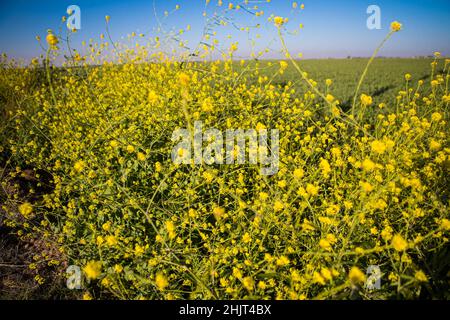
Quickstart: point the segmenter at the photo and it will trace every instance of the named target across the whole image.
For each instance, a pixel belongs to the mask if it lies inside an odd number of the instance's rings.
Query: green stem
[[[51,79],[50,70],[50,63],[49,54],[51,50],[51,48],[50,46],[47,50],[45,63],[46,73],[48,83],[54,106],[56,107],[56,98],[54,92],[52,83]]]
[[[298,65],[294,59],[293,59],[288,50],[285,42],[283,37],[281,33],[281,28],[278,28],[278,32],[283,48],[287,54],[287,56],[297,70],[300,74],[305,82],[311,87],[313,91],[323,99],[330,107],[330,108],[333,107],[333,103],[327,100],[326,96],[316,88],[313,84],[307,77],[303,71]]]
[[[362,84],[366,76],[368,70],[374,59],[377,55],[380,50],[389,39],[395,31],[390,31],[389,33],[380,44],[376,49],[369,60],[365,68],[357,86],[354,97],[352,106],[351,111],[352,116],[354,117],[355,110],[357,97]]]
[[[114,42],[111,37],[109,30],[109,24],[107,21],[106,26],[106,31],[108,38],[110,41],[110,42],[116,51],[118,52],[118,50]]]
[[[331,112],[334,104],[327,100],[326,96],[317,89],[307,77],[303,71],[292,57],[289,52],[281,32],[281,28],[278,28],[278,34],[280,38],[282,46],[286,53],[288,58],[302,77],[305,82],[311,87],[313,91],[325,101],[329,106]],[[350,117],[345,115],[336,117],[347,123],[354,126],[365,133],[366,135],[371,136],[371,134],[366,131],[364,127],[362,127],[357,123],[353,117]],[[337,108],[338,106],[336,103],[335,105]]]

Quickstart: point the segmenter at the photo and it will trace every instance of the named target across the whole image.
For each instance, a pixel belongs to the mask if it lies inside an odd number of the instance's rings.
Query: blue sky
[[[252,7],[256,2],[265,13],[264,17],[255,20],[254,16],[247,14],[242,10],[226,14],[238,25],[253,25],[260,22],[262,26],[258,33],[262,36],[257,41],[261,47],[269,46],[272,50],[267,57],[276,57],[279,53],[279,44],[271,41],[275,38],[275,28],[266,21],[270,14],[290,17],[288,28],[293,28],[300,23],[304,23],[304,28],[299,35],[287,37],[287,43],[292,53],[303,52],[305,58],[316,58],[358,56],[369,56],[388,31],[390,22],[399,19],[404,25],[404,30],[393,37],[380,54],[386,56],[406,56],[428,55],[438,50],[445,55],[450,55],[450,20],[447,16],[450,12],[450,0],[371,0],[311,0],[297,1],[305,4],[305,10],[292,11],[292,1],[280,0],[272,0],[270,4],[263,1],[250,0]],[[205,0],[132,0],[124,1],[112,0],[108,1],[92,0],[50,0],[34,1],[16,0],[12,1],[2,0],[0,4],[0,52],[6,53],[11,57],[29,59],[43,52],[34,37],[39,34],[44,39],[48,27],[56,31],[61,25],[60,21],[68,6],[74,4],[81,8],[81,29],[73,38],[73,46],[78,47],[82,41],[90,38],[99,39],[99,35],[105,32],[105,15],[111,15],[111,33],[114,41],[134,31],[142,32],[149,36],[155,36],[157,23],[154,13],[154,6],[159,17],[163,18],[165,10],[173,11],[176,5],[180,4],[180,8],[163,21],[165,29],[179,29],[191,24],[191,31],[182,36],[192,47],[200,41],[205,19],[202,15],[205,5]],[[246,35],[229,26],[218,28],[218,37],[224,44],[229,43],[225,36],[230,35],[240,43],[237,57],[247,58],[251,51]],[[369,30],[366,26],[367,15],[366,10],[370,4],[378,5],[381,9],[382,30]],[[216,8],[217,0],[211,0],[207,13],[220,12],[231,2],[238,5],[239,1],[225,1],[222,8]]]

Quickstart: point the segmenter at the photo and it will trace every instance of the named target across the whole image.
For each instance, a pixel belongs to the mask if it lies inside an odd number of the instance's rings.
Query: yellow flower
[[[81,160],[77,161],[74,165],[74,168],[76,172],[80,172],[84,169],[85,165],[85,162]]]
[[[280,65],[280,69],[283,70],[287,69],[288,67],[288,63],[285,61],[281,60],[279,63]]]
[[[213,214],[216,219],[219,220],[225,213],[225,209],[221,207],[215,207],[213,210]]]
[[[26,218],[29,218],[31,214],[33,211],[33,206],[28,202],[24,202],[26,203],[21,204],[18,209],[19,209],[19,213]]]
[[[440,222],[440,227],[445,230],[448,231],[450,230],[450,220],[446,219],[442,219],[441,224]]]
[[[332,234],[327,234],[326,236],[326,240],[330,242],[332,244],[336,242],[337,241],[336,237]]]
[[[97,245],[98,246],[102,245],[104,241],[103,237],[99,235],[99,236],[96,237],[96,241]]]
[[[389,226],[388,226],[382,230],[381,234],[382,238],[386,241],[389,241],[392,237],[392,228]]]
[[[266,289],[267,286],[265,282],[263,281],[259,281],[258,284],[258,288],[263,290]]]
[[[331,86],[333,82],[331,79],[326,79],[325,83],[326,83],[327,86]]]
[[[88,292],[85,292],[82,297],[83,300],[93,300],[93,299],[92,295]]]
[[[361,101],[364,106],[368,106],[372,104],[373,102],[373,101],[372,97],[365,94],[362,94],[361,97]]]
[[[429,144],[430,150],[432,151],[436,151],[440,149],[441,148],[441,144],[435,140],[433,139],[432,139]]]
[[[111,147],[116,148],[118,146],[118,142],[116,140],[112,140],[111,142],[110,140],[110,145]]]
[[[397,32],[401,30],[402,28],[402,24],[399,22],[397,21],[395,21],[391,23],[390,27],[392,32]]]
[[[405,79],[406,81],[410,81],[412,77],[411,74],[405,74]]]
[[[242,283],[245,289],[247,289],[249,291],[253,291],[254,287],[254,282],[252,278],[250,277],[246,277],[242,279]]]
[[[318,194],[319,189],[320,188],[311,184],[307,184],[306,189],[306,191],[310,196],[314,196]]]
[[[205,179],[207,183],[211,183],[214,179],[214,175],[210,172],[209,171],[205,171],[203,174],[203,178]]]
[[[54,46],[58,44],[59,42],[58,38],[54,34],[50,32],[50,33],[47,34],[46,39],[47,43],[51,46]]]
[[[350,269],[348,277],[349,277],[350,282],[354,285],[362,284],[366,281],[366,277],[365,274],[357,267],[355,266]]]
[[[340,110],[335,104],[334,106],[333,104],[332,109],[331,111],[333,115],[337,117],[338,116],[340,115]]]
[[[249,243],[251,241],[251,237],[247,231],[242,237],[242,241],[245,243]]]
[[[277,267],[278,266],[285,266],[289,265],[290,261],[289,260],[286,256],[282,256],[280,257],[276,260]]]
[[[330,94],[327,94],[326,99],[327,102],[332,103],[335,99],[335,97]]]
[[[114,246],[118,243],[116,237],[112,235],[108,235],[107,237],[106,235],[106,241],[109,246]]]
[[[234,52],[238,50],[238,44],[236,43],[232,43],[230,47],[230,52]]]
[[[327,251],[331,251],[332,249],[331,245],[329,241],[325,239],[321,239],[319,242],[319,246],[323,249]]]
[[[367,193],[371,192],[373,190],[373,186],[370,183],[366,182],[360,182],[360,185],[363,191]]]
[[[109,278],[107,277],[104,278],[100,281],[102,282],[100,282],[102,286],[107,287],[111,285],[111,282]]]
[[[279,27],[288,22],[288,18],[284,18],[280,16],[276,16],[275,18],[274,16],[274,21],[275,25]]]
[[[383,154],[386,150],[387,147],[386,144],[381,141],[377,140],[376,140],[372,142],[371,145],[372,152],[379,154]]]
[[[431,120],[434,122],[438,122],[442,119],[442,115],[438,112],[434,112],[431,116]]]
[[[277,183],[278,185],[278,187],[283,188],[285,188],[287,184],[286,181],[287,180],[281,180]]]
[[[87,264],[83,269],[84,273],[85,273],[87,278],[93,280],[99,278],[101,274],[102,264],[100,261],[91,261],[87,263]]]
[[[155,91],[151,90],[148,95],[148,99],[150,103],[154,103],[158,100],[158,96]]]
[[[161,273],[158,273],[155,278],[155,283],[159,290],[163,291],[168,285],[168,281],[166,277]]]
[[[173,232],[175,231],[175,227],[174,223],[170,220],[166,222],[166,228],[168,232]]]
[[[329,162],[325,159],[321,159],[319,166],[322,172],[322,174],[324,177],[328,177],[331,171],[332,171]]]
[[[127,145],[126,150],[128,153],[133,153],[135,150],[134,146],[130,145]]]
[[[267,128],[266,127],[264,124],[263,124],[259,122],[258,122],[255,128],[257,132],[258,130],[258,132]]]
[[[315,229],[315,228],[305,217],[304,221],[301,226],[303,231],[307,233],[310,231],[314,231]]]
[[[329,206],[325,211],[328,215],[336,215],[340,210],[340,206],[335,204],[333,204]]]
[[[208,97],[201,103],[201,107],[202,111],[206,112],[210,112],[214,110],[214,107],[212,99],[209,97]]]
[[[320,273],[316,272],[313,273],[313,277],[312,279],[313,283],[317,283],[323,285],[327,284],[326,283],[325,279],[323,277]]]
[[[416,277],[414,278],[421,282],[428,282],[428,279],[425,273],[424,272],[419,270],[419,271],[416,272],[414,277]]]
[[[233,270],[233,276],[238,279],[241,279],[242,277],[242,273],[238,268],[234,267]]]
[[[331,271],[327,268],[322,268],[320,273],[324,279],[328,281],[332,280],[332,278],[333,276]]]
[[[137,157],[139,161],[145,161],[146,159],[146,155],[144,153],[140,152],[138,152],[137,155]]]
[[[344,207],[348,210],[352,209],[353,207],[353,203],[350,201],[344,201]]]
[[[141,246],[137,244],[135,246],[134,252],[135,256],[139,257],[143,255],[145,252],[145,247]]]
[[[107,15],[105,17],[106,22],[108,23],[110,21],[110,17],[111,16]]]
[[[182,72],[178,75],[179,83],[183,86],[187,86],[189,84],[190,80],[190,78],[188,74]]]
[[[403,238],[401,235],[394,235],[391,242],[393,248],[397,251],[401,252],[406,250],[408,246],[408,243]]]
[[[274,211],[277,212],[281,211],[284,207],[284,205],[281,201],[277,200],[276,200],[273,207]]]
[[[268,196],[268,193],[264,192],[260,192],[259,195],[260,199],[263,201],[267,200]]]
[[[296,168],[298,169],[295,169],[293,174],[296,179],[301,179],[304,175],[304,170],[300,168]]]
[[[366,159],[362,162],[362,166],[363,170],[367,171],[371,171],[375,169],[375,165],[376,166],[374,162],[373,163],[370,159]]]
[[[107,222],[102,225],[102,229],[106,231],[110,231],[111,227],[111,222],[109,221]]]

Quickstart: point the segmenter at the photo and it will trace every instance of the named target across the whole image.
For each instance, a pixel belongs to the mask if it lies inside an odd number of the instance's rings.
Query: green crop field
[[[409,74],[414,75],[414,80],[426,80],[431,78],[431,70],[430,65],[434,59],[426,58],[417,58],[413,59],[401,58],[377,58],[371,66],[367,76],[362,86],[360,91],[370,94],[373,98],[376,104],[390,101],[397,96],[399,91],[405,91],[405,86],[404,75]],[[341,102],[346,107],[350,107],[355,91],[355,89],[369,59],[357,58],[350,59],[328,59],[306,60],[298,60],[304,71],[308,73],[314,80],[318,82],[319,87],[324,88],[326,79],[332,79],[333,83],[330,90]],[[307,90],[307,86],[294,68],[290,68],[281,76],[277,76],[272,84],[285,86],[289,81]],[[260,70],[260,75],[271,77],[280,61],[261,61],[258,63]],[[240,70],[239,63],[236,63],[236,69]],[[429,90],[429,83],[424,84]]]

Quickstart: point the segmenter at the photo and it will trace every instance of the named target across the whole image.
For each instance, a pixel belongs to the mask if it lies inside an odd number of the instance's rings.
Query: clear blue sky
[[[369,56],[388,31],[390,22],[399,19],[404,25],[404,30],[393,37],[380,54],[387,56],[404,56],[427,55],[439,50],[444,55],[450,55],[450,0],[340,0],[311,0],[297,1],[306,5],[304,10],[293,15],[291,6],[293,1],[281,0],[272,0],[269,5],[263,0],[249,0],[252,5],[257,3],[265,13],[264,17],[257,19],[241,11],[227,14],[239,25],[251,25],[259,22],[263,26],[260,30],[261,38],[257,40],[261,47],[269,47],[274,50],[269,56],[276,56],[280,46],[276,43],[269,43],[275,36],[275,28],[267,22],[267,17],[271,14],[290,17],[289,27],[303,23],[305,27],[299,35],[286,38],[291,52],[303,52],[306,58],[341,57],[350,56]],[[152,3],[161,19],[164,11],[172,11],[177,3],[181,6],[180,10],[171,14],[164,22],[165,28],[183,28],[190,23],[192,30],[183,36],[192,47],[199,41],[204,23],[203,13],[205,0],[129,0],[125,1],[113,0],[50,0],[34,1],[16,0],[12,1],[0,0],[0,52],[6,52],[10,57],[29,59],[42,53],[34,36],[39,35],[44,38],[48,28],[58,30],[61,18],[70,4],[77,4],[81,9],[81,29],[73,39],[74,46],[78,47],[82,40],[97,39],[101,33],[105,32],[105,15],[111,15],[111,32],[113,39],[117,40],[133,31],[142,32],[149,36],[156,35],[156,21]],[[240,42],[238,57],[246,57],[250,52],[250,46],[245,35],[230,27],[219,28],[219,38],[226,40],[225,36],[229,34]],[[377,4],[381,9],[382,30],[368,30],[366,26],[367,15],[366,10],[370,4]],[[207,13],[211,14],[216,10],[220,11],[231,2],[238,5],[239,1],[224,0],[224,6],[219,10],[216,6],[217,0],[211,0]]]

